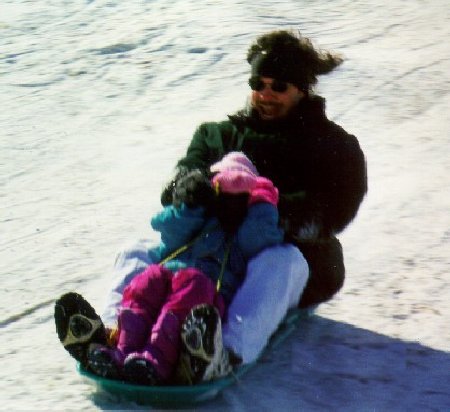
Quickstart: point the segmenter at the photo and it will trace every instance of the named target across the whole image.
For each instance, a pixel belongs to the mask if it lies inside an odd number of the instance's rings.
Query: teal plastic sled
[[[80,374],[96,385],[97,390],[118,396],[122,400],[127,400],[143,405],[166,406],[164,407],[172,406],[193,404],[213,399],[222,391],[226,388],[234,384],[249,370],[254,366],[256,362],[244,365],[237,368],[228,376],[212,381],[190,386],[146,386],[133,384],[122,381],[103,378],[89,372],[78,364],[77,368]],[[288,313],[277,331],[272,338],[266,350],[274,350],[294,331],[299,320],[310,316],[311,311],[295,309]]]

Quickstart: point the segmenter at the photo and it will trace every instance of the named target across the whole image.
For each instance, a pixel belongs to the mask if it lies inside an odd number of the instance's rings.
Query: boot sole
[[[105,345],[107,341],[105,328],[100,318],[90,304],[80,295],[76,293],[71,292],[62,296],[55,302],[54,315],[56,330],[59,340],[70,355],[80,362],[83,366],[87,366],[87,353],[90,345],[94,343]]]

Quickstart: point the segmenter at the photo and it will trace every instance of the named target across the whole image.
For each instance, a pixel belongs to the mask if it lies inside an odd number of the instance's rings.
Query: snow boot
[[[178,360],[180,344],[180,333],[181,323],[177,316],[171,312],[163,311],[152,329],[151,335],[145,346],[139,351],[133,352],[126,357],[124,364],[124,374],[127,379],[135,383],[150,385],[168,382],[172,375]]]
[[[91,349],[88,354],[88,367],[96,374],[100,376],[112,379],[117,379],[121,378],[124,364],[124,360],[129,353],[139,350],[144,346],[148,338],[150,328],[144,315],[130,308],[121,308],[119,312],[118,319],[119,330],[116,347],[112,348],[101,346]]]
[[[148,351],[140,353],[136,352],[127,356],[124,363],[124,370],[123,372],[126,380],[137,384],[151,386],[157,385],[161,383],[161,378],[156,369],[155,365],[156,361]]]
[[[197,305],[190,313],[182,325],[181,334],[182,345],[179,363],[176,374],[176,379],[179,384],[195,384],[203,381],[207,381],[227,375],[231,372],[231,368],[227,351],[223,349],[222,336],[221,321],[218,310],[213,305]]]
[[[99,376],[111,379],[120,379],[122,376],[122,372],[123,362],[125,357],[122,352],[116,349],[105,347],[107,346],[97,346],[88,351],[88,369],[90,370]]]
[[[55,303],[54,312],[55,325],[59,340],[70,355],[80,362],[82,366],[87,367],[87,355],[91,345],[106,345],[107,341],[105,329],[103,322],[89,303],[80,295],[72,292],[71,292],[61,296]]]

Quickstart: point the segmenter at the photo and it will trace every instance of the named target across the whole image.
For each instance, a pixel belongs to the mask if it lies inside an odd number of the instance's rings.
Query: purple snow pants
[[[119,334],[118,347],[123,353],[128,354],[133,352],[144,353],[146,358],[150,357],[158,373],[162,379],[168,379],[173,372],[177,363],[181,344],[180,333],[182,323],[194,306],[201,304],[210,304],[215,306],[223,318],[225,307],[223,299],[217,292],[215,284],[205,274],[194,268],[182,269],[174,273],[157,264],[152,264],[134,278],[124,291],[119,317]]]

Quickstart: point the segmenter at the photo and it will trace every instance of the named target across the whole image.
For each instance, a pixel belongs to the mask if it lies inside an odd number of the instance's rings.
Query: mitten
[[[264,202],[269,203],[275,206],[277,205],[279,197],[279,193],[277,188],[273,185],[272,181],[266,178],[262,177],[257,177],[253,188],[250,192],[249,205],[260,202]]]
[[[173,178],[164,186],[160,199],[163,206],[168,206],[172,204],[173,200],[173,194],[177,181],[181,179],[183,177],[189,172],[187,168],[183,167],[181,167],[177,169],[175,174]]]
[[[214,199],[214,191],[208,177],[199,169],[196,169],[189,172],[185,175],[181,177],[176,182],[172,194],[172,203],[175,207],[179,207],[183,202],[187,207],[192,208],[200,206],[207,208],[211,205]]]

